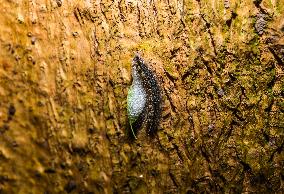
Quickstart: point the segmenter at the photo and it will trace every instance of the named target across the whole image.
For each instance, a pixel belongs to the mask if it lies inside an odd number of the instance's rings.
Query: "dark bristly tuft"
[[[134,124],[135,131],[137,131],[145,122],[145,126],[146,126],[148,131],[147,131],[149,135],[151,135],[155,134],[158,128],[160,119],[161,111],[161,90],[156,76],[152,70],[147,66],[142,58],[138,55],[136,55],[133,60],[133,65],[137,65],[136,66],[138,73],[138,74],[141,78],[143,87],[145,88],[146,94],[147,95],[146,100],[146,105],[143,111],[137,120]]]

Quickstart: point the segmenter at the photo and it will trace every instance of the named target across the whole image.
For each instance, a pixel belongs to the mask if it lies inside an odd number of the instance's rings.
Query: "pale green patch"
[[[127,99],[127,109],[128,117],[130,125],[131,130],[133,135],[135,138],[136,140],[137,138],[132,127],[132,125],[137,119],[137,117],[133,117],[131,113],[130,112],[130,103],[133,99],[133,86],[131,85],[128,92]]]

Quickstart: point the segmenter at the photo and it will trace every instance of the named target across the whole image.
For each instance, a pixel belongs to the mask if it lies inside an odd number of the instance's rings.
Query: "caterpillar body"
[[[133,81],[128,92],[127,101],[127,110],[130,127],[134,138],[136,138],[136,134],[141,127],[145,125],[148,134],[154,134],[157,130],[159,123],[161,111],[161,90],[156,76],[154,72],[147,65],[144,61],[139,55],[135,55],[135,56],[132,62],[132,73]]]

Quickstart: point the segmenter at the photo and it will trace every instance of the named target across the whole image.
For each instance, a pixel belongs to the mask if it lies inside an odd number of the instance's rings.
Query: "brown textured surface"
[[[0,0],[0,192],[5,193],[140,193],[239,193],[244,192],[283,193],[283,172],[284,84],[284,4],[283,0],[266,1],[216,1],[212,0],[156,1],[120,0],[108,1],[42,0]],[[131,82],[130,71],[131,60],[135,51],[140,51],[146,61],[150,62],[163,83],[164,100],[161,127],[154,139],[142,134],[133,142],[126,140],[126,103],[127,89]]]

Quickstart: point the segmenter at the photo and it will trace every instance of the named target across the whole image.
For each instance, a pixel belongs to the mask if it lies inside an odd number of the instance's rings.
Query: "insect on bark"
[[[153,70],[148,67],[148,66],[140,56],[136,54],[132,62],[132,76],[133,80],[128,92],[127,101],[127,110],[129,122],[132,134],[135,139],[137,139],[136,135],[139,129],[144,125],[149,135],[154,134],[157,130],[159,123],[161,112],[161,91],[159,83],[157,78]]]

